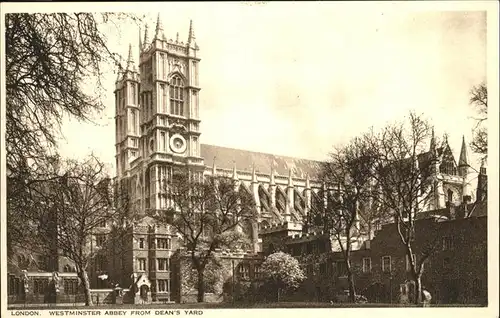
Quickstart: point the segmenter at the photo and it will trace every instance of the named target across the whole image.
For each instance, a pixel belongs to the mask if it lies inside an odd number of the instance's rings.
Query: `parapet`
[[[290,231],[288,230],[297,231],[302,231],[302,224],[298,222],[281,222],[283,223],[279,223],[268,226],[263,227],[259,232],[261,233],[259,234],[267,234],[284,231]]]
[[[213,255],[216,257],[222,258],[239,259],[251,259],[260,258],[260,254],[252,251],[250,250],[245,251],[241,249],[222,249],[218,248],[214,250]],[[185,248],[180,248],[178,249],[180,256],[186,257],[190,256],[190,255],[192,251]],[[197,253],[201,250],[197,249]]]

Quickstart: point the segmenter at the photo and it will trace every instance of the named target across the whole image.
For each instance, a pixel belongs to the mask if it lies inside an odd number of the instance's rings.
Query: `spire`
[[[429,150],[431,153],[435,151],[436,147],[435,140],[435,136],[434,127],[432,127],[431,138],[430,142],[430,146]]]
[[[188,44],[190,47],[192,43],[193,47],[195,47],[196,46],[195,39],[193,24],[192,20],[190,20],[189,34],[188,37]]]
[[[467,166],[469,165],[468,162],[467,150],[465,141],[465,137],[463,136],[461,149],[458,166],[460,167],[463,166]]]
[[[252,183],[257,183],[257,177],[255,168],[255,164],[253,164],[252,173]]]
[[[160,13],[158,13],[157,18],[156,28],[155,33],[154,40],[160,39],[160,35],[164,36],[163,35],[163,28],[160,17]]]
[[[133,45],[129,44],[129,49],[127,61],[127,66],[126,70],[128,71],[132,71],[134,68],[134,64],[132,54],[132,46]]]
[[[288,185],[289,187],[293,187],[292,171],[292,167],[291,169],[290,167],[289,172]]]
[[[306,174],[306,189],[310,189],[310,179],[309,174]]]
[[[176,35],[176,41],[174,42],[179,43],[179,32],[177,32]]]
[[[148,25],[146,22],[145,26],[143,46],[142,48],[143,50],[146,49],[149,43],[148,29]]]
[[[237,162],[233,161],[233,174],[232,176],[233,180],[238,180],[237,170],[236,169],[236,163]]]

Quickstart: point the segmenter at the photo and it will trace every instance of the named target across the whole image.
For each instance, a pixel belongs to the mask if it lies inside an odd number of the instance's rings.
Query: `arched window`
[[[448,198],[448,202],[451,202],[449,203],[453,202],[453,191],[450,189],[449,188],[447,192]]]
[[[184,85],[182,80],[179,75],[175,75],[170,81],[170,113],[174,115],[184,116]]]

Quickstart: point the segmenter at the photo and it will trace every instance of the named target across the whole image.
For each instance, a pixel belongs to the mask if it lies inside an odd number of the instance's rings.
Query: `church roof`
[[[313,179],[319,175],[322,163],[319,161],[283,156],[224,147],[204,144],[200,144],[200,149],[201,155],[204,159],[206,167],[212,167],[215,159],[215,167],[230,170],[236,165],[237,171],[243,171],[252,172],[254,165],[256,173],[270,174],[273,166],[276,174],[283,176],[289,176],[289,169],[292,169],[292,176],[305,179],[307,174]]]

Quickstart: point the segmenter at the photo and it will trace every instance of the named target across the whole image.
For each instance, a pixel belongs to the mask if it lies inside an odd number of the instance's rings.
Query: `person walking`
[[[424,287],[422,289],[422,303],[423,307],[430,307],[432,297],[431,296],[430,292]]]

